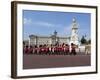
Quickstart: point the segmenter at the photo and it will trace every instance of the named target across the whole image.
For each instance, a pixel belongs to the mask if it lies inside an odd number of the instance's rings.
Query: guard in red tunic
[[[46,54],[49,54],[50,56],[49,47],[46,47]]]
[[[63,54],[62,53],[62,46],[60,44],[58,48],[59,52],[59,55]]]
[[[35,54],[35,46],[33,46],[33,54]]]
[[[34,53],[35,54],[37,54],[37,46],[35,44]]]
[[[28,46],[28,44],[25,48],[25,52],[24,50],[25,54],[28,54],[29,49]]]
[[[41,51],[42,45],[39,45],[38,49],[39,47],[39,51],[38,53],[40,56],[42,49]]]
[[[44,54],[47,55],[47,48],[48,47],[44,46]]]
[[[60,47],[56,46],[56,54],[59,55],[59,48]]]
[[[41,54],[44,55],[45,50],[43,46],[41,48]]]
[[[61,50],[62,48],[62,54],[65,55],[65,46],[63,44]]]
[[[60,56],[61,52],[61,47],[59,45],[58,49],[58,53]]]
[[[72,55],[76,55],[76,52],[75,47],[76,49],[75,45],[76,44],[71,43],[71,55],[74,54]]]
[[[54,50],[54,55],[57,54],[57,50],[55,45]]]
[[[29,54],[33,54],[33,47],[31,45],[29,49]]]
[[[66,44],[65,49],[65,54],[67,54],[68,56],[69,52],[69,46],[70,45]]]
[[[60,54],[63,55],[64,55],[64,47],[62,46],[60,46]]]
[[[55,47],[53,45],[51,48],[51,54],[55,55],[53,54],[55,54],[54,51]]]
[[[48,49],[49,50],[48,53],[50,56],[52,53],[52,46],[49,46]]]
[[[37,47],[36,49],[38,56],[40,53],[40,47]]]

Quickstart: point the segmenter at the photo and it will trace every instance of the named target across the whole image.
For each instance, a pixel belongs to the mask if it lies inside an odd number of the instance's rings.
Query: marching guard
[[[76,51],[75,48],[76,48],[75,44],[71,43],[71,53],[69,54],[74,55],[76,55]]]

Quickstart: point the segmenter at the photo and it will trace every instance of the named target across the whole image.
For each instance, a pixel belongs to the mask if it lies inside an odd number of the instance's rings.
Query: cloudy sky
[[[57,31],[59,36],[70,36],[71,34],[71,26],[73,17],[75,17],[77,21],[78,25],[79,23],[79,27],[78,31],[79,37],[82,37],[82,35],[87,35],[88,38],[90,38],[90,31],[91,27],[90,23],[91,25],[90,19],[91,21],[91,14],[87,13],[81,13],[65,12],[60,12],[44,11],[39,11],[27,10],[23,10],[23,35],[24,39],[28,39],[29,35],[33,34],[36,35],[48,36],[52,35],[55,30]]]

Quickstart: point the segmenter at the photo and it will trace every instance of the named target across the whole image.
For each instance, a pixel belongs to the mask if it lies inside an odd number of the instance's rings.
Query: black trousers
[[[71,55],[76,55],[76,51],[74,50],[72,50],[71,53]]]

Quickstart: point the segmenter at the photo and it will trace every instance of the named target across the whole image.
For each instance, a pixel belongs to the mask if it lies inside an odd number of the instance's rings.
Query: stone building
[[[58,36],[56,31],[54,31],[54,34],[50,36],[44,36],[30,35],[29,38],[29,44],[32,45],[38,45],[49,44],[47,45],[53,44],[54,45],[60,43],[58,44],[69,43],[70,39],[70,37],[62,37]]]
[[[33,35],[29,35],[29,39],[28,42],[26,41],[29,45],[38,45],[49,44],[53,44],[54,45],[58,43],[61,44],[63,43],[71,45],[69,44],[73,43],[77,45],[79,45],[79,41],[78,32],[78,27],[79,27],[77,22],[75,18],[72,19],[72,22],[71,26],[72,24],[71,29],[71,35],[69,36],[65,36],[67,37],[57,35],[56,29],[53,34],[54,35],[48,36],[43,36],[42,34],[42,36],[31,34]],[[66,30],[66,32],[67,32],[67,31]]]

